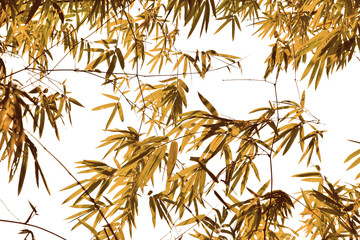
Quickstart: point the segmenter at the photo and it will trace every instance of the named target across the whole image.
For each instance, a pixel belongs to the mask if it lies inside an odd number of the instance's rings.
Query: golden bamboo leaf
[[[198,95],[200,99],[205,106],[210,112],[212,114],[216,116],[218,116],[218,113],[212,104],[204,97],[199,93],[198,94]]]
[[[102,105],[101,105],[92,109],[92,110],[96,111],[97,110],[101,110],[112,107],[116,106],[116,103],[110,103]]]
[[[197,222],[195,223],[199,223],[207,216],[204,214],[200,214],[202,215],[195,216],[184,221],[176,225],[177,226],[181,226],[191,224]]]
[[[168,180],[171,176],[174,168],[176,164],[178,151],[178,145],[177,141],[172,141],[170,146],[168,158],[167,165],[167,178]]]

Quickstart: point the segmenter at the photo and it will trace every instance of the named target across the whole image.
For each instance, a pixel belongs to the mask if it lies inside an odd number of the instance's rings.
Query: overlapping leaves
[[[58,120],[62,120],[63,110],[69,113],[72,103],[80,105],[75,99],[68,97],[65,87],[62,92],[44,89],[40,84],[31,84],[34,89],[27,91],[13,84],[11,76],[17,74],[7,70],[3,56],[9,53],[27,57],[28,65],[21,71],[31,71],[39,77],[39,82],[48,77],[48,66],[53,57],[51,49],[59,43],[79,61],[87,53],[87,65],[78,71],[90,74],[99,73],[105,84],[113,84],[114,94],[103,94],[113,102],[98,105],[94,110],[112,109],[105,128],[110,134],[99,146],[109,148],[104,157],[113,157],[113,166],[100,161],[88,160],[78,162],[83,174],[90,177],[68,187],[76,190],[64,201],[81,210],[69,218],[78,220],[75,226],[83,225],[98,239],[124,239],[123,229],[126,223],[132,230],[138,212],[139,196],[147,196],[154,226],[160,216],[170,227],[198,224],[202,230],[196,229],[192,236],[199,239],[256,238],[285,239],[298,234],[286,228],[285,222],[294,206],[290,196],[281,190],[266,191],[269,181],[255,194],[247,185],[252,176],[260,181],[263,177],[258,167],[264,157],[271,162],[279,153],[288,154],[298,144],[302,153],[300,161],[306,160],[308,166],[312,164],[314,154],[321,160],[319,143],[324,131],[318,130],[317,122],[305,107],[305,93],[300,102],[286,101],[271,103],[269,107],[255,109],[253,113],[261,112],[260,116],[245,120],[223,117],[205,94],[197,94],[205,110],[187,111],[189,89],[186,77],[196,74],[204,78],[213,70],[216,62],[223,62],[227,68],[240,62],[238,57],[211,50],[184,51],[175,47],[176,40],[182,33],[182,25],[189,25],[185,35],[190,36],[198,29],[201,35],[209,30],[215,18],[220,23],[215,34],[230,26],[233,40],[243,21],[252,20],[260,37],[268,36],[275,41],[266,62],[268,66],[264,76],[269,79],[274,71],[277,79],[281,71],[287,71],[290,64],[296,69],[311,56],[301,78],[310,75],[309,84],[314,83],[317,88],[322,75],[344,67],[359,46],[358,29],[359,2],[353,1],[333,1],[321,0],[299,1],[213,1],[174,0],[166,1],[61,1],[19,0],[14,1],[1,1],[0,27],[6,31],[0,39],[0,74],[1,78],[0,121],[2,159],[9,159],[10,181],[20,167],[18,191],[22,190],[30,154],[34,160],[37,184],[40,177],[46,182],[37,158],[37,150],[26,129],[24,119],[31,119],[34,129],[41,136],[47,121],[59,138]],[[301,229],[314,238],[358,238],[358,186],[347,187],[329,183],[319,172],[307,172],[294,175],[306,181],[319,183],[317,190],[302,191],[301,197],[306,206],[303,215],[309,217]],[[139,131],[132,127],[110,129],[117,114],[122,122],[125,118],[121,100],[125,100],[140,118]],[[90,32],[104,31],[106,36],[92,41],[87,37],[78,39],[79,30],[86,22]],[[221,213],[217,208],[215,219],[205,214],[210,195],[224,207]],[[157,69],[161,73],[166,65],[177,72],[159,80],[152,75],[140,73],[148,65],[147,74]],[[360,163],[358,149],[344,161],[353,161],[349,169],[356,167]],[[247,190],[254,197],[239,201]],[[126,81],[129,91],[120,91]],[[181,222],[177,224],[173,215],[178,215]],[[100,223],[109,219],[104,229]],[[224,185],[222,193],[216,190]],[[130,74],[129,69],[136,71]]]

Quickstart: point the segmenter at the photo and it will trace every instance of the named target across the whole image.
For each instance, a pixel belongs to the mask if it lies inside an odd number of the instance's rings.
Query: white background
[[[226,36],[226,31],[214,36],[211,33],[199,39],[195,33],[190,39],[183,38],[177,45],[178,49],[194,51],[194,49],[205,50],[212,49],[222,53],[232,54],[244,58],[241,62],[243,73],[235,69],[230,73],[224,71],[212,72],[203,80],[197,77],[187,78],[186,82],[193,92],[199,91],[216,107],[219,113],[239,119],[250,119],[248,112],[255,108],[267,106],[269,100],[274,100],[274,91],[272,85],[262,82],[238,81],[222,81],[226,79],[244,78],[261,79],[266,67],[264,61],[271,50],[268,45],[272,42],[251,36],[252,28],[247,31],[237,34],[235,41],[231,41],[231,35]],[[313,158],[314,163],[320,165],[323,173],[333,182],[339,179],[343,182],[352,182],[358,169],[347,172],[343,160],[358,147],[355,143],[348,143],[347,139],[359,140],[359,76],[359,62],[355,57],[345,70],[335,73],[328,79],[324,76],[316,92],[313,85],[308,88],[306,80],[299,82],[300,93],[306,88],[306,106],[322,123],[321,130],[328,130],[321,143],[322,163]],[[39,159],[53,195],[48,196],[44,188],[36,189],[33,170],[29,167],[22,193],[17,197],[17,181],[8,184],[7,159],[0,163],[0,219],[17,220],[24,221],[32,211],[27,201],[37,206],[38,214],[29,222],[50,230],[68,239],[89,239],[88,231],[81,227],[71,232],[73,224],[63,220],[74,212],[68,206],[61,204],[70,192],[58,192],[64,187],[74,182],[54,159],[39,147]],[[101,93],[111,93],[111,89],[101,85],[102,80],[83,73],[62,72],[51,74],[51,77],[61,81],[67,79],[68,90],[72,92],[72,96],[81,102],[86,108],[73,107],[72,115],[73,125],[68,124],[60,129],[61,141],[57,140],[48,123],[48,130],[40,140],[44,145],[68,167],[72,173],[76,173],[75,162],[86,159],[101,160],[107,149],[96,149],[100,142],[106,135],[103,131],[110,111],[91,111],[91,109],[109,101]],[[317,185],[305,184],[290,176],[306,171],[305,162],[298,165],[300,154],[296,152],[274,160],[274,189],[281,189],[293,194],[300,190],[300,183],[305,188]],[[163,225],[153,230],[149,209],[142,204],[138,221],[138,229],[134,231],[133,239],[162,239],[170,230]],[[294,71],[287,73],[281,73],[278,87],[280,100],[299,100],[294,79]],[[0,223],[0,232],[4,239],[23,239],[23,236],[17,234],[19,230],[26,227],[10,224]],[[34,231],[37,240],[59,239],[44,232],[29,228]],[[261,168],[263,183],[269,179],[268,161]],[[190,96],[187,103],[202,107],[198,99]],[[69,58],[58,68],[75,66],[73,60]],[[115,122],[112,127],[126,128],[125,123]],[[176,235],[169,234],[163,239],[173,239]],[[274,82],[274,76],[270,76],[269,80]],[[299,79],[302,71],[297,74]],[[139,126],[134,121],[133,126]],[[190,239],[185,234],[184,239]],[[27,77],[23,75],[17,78]],[[82,179],[81,175],[76,177]]]

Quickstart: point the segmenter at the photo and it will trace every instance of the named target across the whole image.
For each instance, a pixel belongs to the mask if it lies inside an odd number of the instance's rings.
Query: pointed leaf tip
[[[200,99],[205,106],[210,112],[213,115],[218,116],[218,113],[214,106],[204,97],[198,92],[198,95]]]

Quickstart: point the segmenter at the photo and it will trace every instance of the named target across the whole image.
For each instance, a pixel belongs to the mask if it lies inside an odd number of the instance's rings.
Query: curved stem
[[[27,223],[20,222],[18,221],[14,221],[10,220],[0,219],[0,222],[10,223],[15,224],[24,225],[30,227],[36,228],[46,232],[55,236],[61,239],[65,240],[67,239],[51,231],[36,225],[31,224]]]

